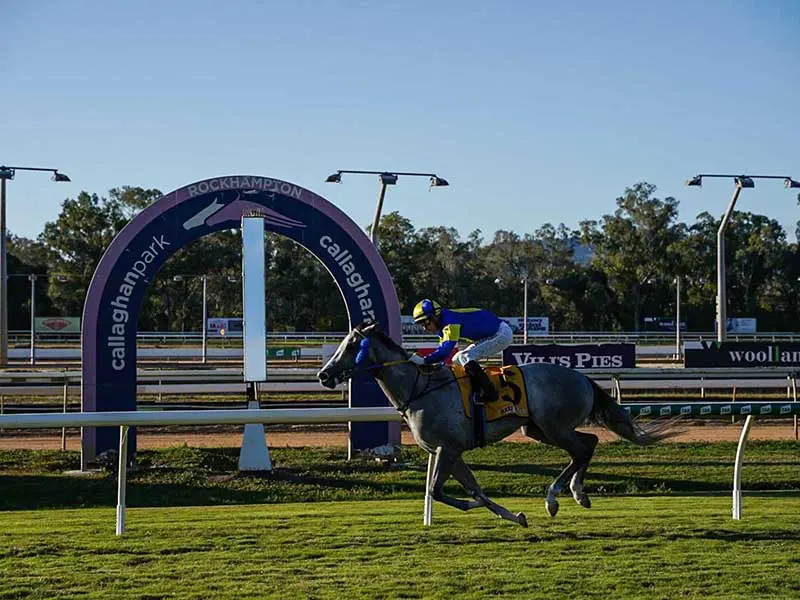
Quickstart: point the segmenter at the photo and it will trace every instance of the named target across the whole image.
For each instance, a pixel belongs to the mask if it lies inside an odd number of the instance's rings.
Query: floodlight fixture
[[[398,179],[398,175],[393,173],[388,172],[384,172],[379,175],[382,184],[387,185],[395,185]]]
[[[790,177],[786,177],[784,181],[784,187],[788,189],[793,188],[800,188],[800,182],[799,182],[795,180]]]
[[[327,183],[341,183],[341,178],[342,174],[365,174],[378,175],[380,182],[380,189],[374,218],[371,229],[371,239],[376,248],[378,244],[378,228],[387,187],[390,185],[396,185],[399,176],[422,176],[430,178],[429,190],[433,187],[440,187],[449,186],[449,182],[443,178],[434,173],[410,172],[386,171],[350,170],[339,170],[325,178]]]
[[[72,180],[66,175],[53,168],[12,166],[2,165],[0,169],[0,367],[6,366],[8,361],[8,308],[7,285],[7,237],[6,214],[6,182],[14,179],[17,170],[26,171],[52,172],[52,180],[58,182],[68,182]],[[34,311],[32,299],[31,308],[31,315]],[[34,337],[32,327],[32,345]],[[33,362],[33,346],[31,356]]]

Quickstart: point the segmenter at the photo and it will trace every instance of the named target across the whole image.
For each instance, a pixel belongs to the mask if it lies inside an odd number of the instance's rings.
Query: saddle
[[[485,424],[508,416],[529,417],[525,380],[519,367],[512,365],[500,367],[488,367],[484,369],[497,392],[497,400],[486,404],[477,400],[478,393],[473,389],[468,376],[463,366],[457,365],[450,366],[458,385],[464,411],[466,417],[473,420],[474,430],[473,447],[485,446]]]

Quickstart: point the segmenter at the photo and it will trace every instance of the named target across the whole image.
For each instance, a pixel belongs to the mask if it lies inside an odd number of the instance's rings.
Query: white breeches
[[[494,335],[472,344],[457,353],[453,358],[453,362],[462,366],[472,360],[478,360],[501,353],[504,349],[511,345],[513,341],[513,332],[509,325],[503,321]]]

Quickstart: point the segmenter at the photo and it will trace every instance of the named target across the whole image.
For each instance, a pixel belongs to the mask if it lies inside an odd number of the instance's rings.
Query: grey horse
[[[319,383],[330,388],[348,379],[358,370],[367,370],[374,376],[394,407],[402,414],[419,446],[434,456],[434,465],[429,492],[434,499],[464,511],[483,506],[498,516],[527,527],[525,513],[512,513],[486,496],[462,458],[463,452],[473,447],[473,426],[470,418],[465,416],[458,386],[450,368],[421,368],[408,360],[409,354],[375,324],[362,324],[350,332],[318,374]],[[633,422],[628,413],[592,380],[575,370],[551,364],[535,364],[520,367],[524,375],[530,418],[509,415],[486,425],[485,443],[498,442],[520,428],[527,437],[563,448],[572,460],[547,489],[546,508],[551,517],[559,511],[557,497],[568,480],[575,502],[589,509],[592,503],[583,488],[584,475],[598,442],[597,435],[574,430],[588,421],[603,425],[621,437],[644,447],[676,434],[672,424],[653,421],[645,425]],[[460,499],[444,494],[444,485],[452,474],[473,500]]]

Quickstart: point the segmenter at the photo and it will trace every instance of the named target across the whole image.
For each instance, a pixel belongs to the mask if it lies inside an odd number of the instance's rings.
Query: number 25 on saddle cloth
[[[498,400],[485,406],[486,421],[493,421],[511,415],[525,417],[529,416],[527,397],[524,378],[518,366],[509,365],[501,367],[489,367],[485,369],[493,385],[498,390]],[[460,393],[465,414],[468,418],[472,418],[470,396],[472,389],[469,377],[463,367],[459,365],[452,365],[451,368],[458,383]]]

